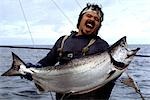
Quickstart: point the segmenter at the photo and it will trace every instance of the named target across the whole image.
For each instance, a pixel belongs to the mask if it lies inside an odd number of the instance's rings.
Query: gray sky
[[[150,0],[20,0],[30,29],[30,33],[27,27],[27,25],[23,16],[23,13],[20,6],[19,0],[0,0],[0,45],[38,45],[42,44],[49,45],[53,45],[58,38],[63,35],[69,35],[71,30],[75,30],[78,17],[81,10],[85,7],[87,2],[96,3],[102,5],[102,9],[104,13],[104,20],[101,28],[99,32],[99,36],[106,40],[110,44],[115,42],[123,36],[127,36],[127,40],[129,44],[150,44],[150,10],[149,12],[150,6]]]

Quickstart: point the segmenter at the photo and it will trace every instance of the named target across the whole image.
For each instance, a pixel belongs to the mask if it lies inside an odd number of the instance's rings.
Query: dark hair
[[[77,25],[77,28],[79,28],[79,25],[82,18],[85,13],[82,13],[86,10],[84,9],[90,9],[88,8],[92,7],[92,10],[98,11],[97,10],[99,11],[101,16],[100,15],[100,20],[102,23],[103,19],[104,13],[102,12],[101,7],[100,8],[97,4],[93,4],[87,3],[87,6],[80,12]],[[100,24],[100,26],[101,26],[101,25]],[[99,28],[100,28],[100,27],[99,26]]]

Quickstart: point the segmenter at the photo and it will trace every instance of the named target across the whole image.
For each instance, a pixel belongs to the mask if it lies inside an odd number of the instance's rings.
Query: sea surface
[[[34,85],[34,83],[25,79],[21,79],[20,77],[8,77],[0,76],[0,100],[55,100],[55,93],[50,93],[38,94]],[[150,57],[135,57],[131,64],[128,67],[128,71],[127,71],[132,78],[136,81],[142,93],[145,98],[145,100],[150,100]],[[21,49],[13,48],[0,48],[0,75],[10,68],[11,67],[12,59],[11,51],[12,52],[16,53],[21,59],[27,63],[28,62],[35,63],[44,57],[50,51],[48,50],[25,49],[19,48]],[[139,94],[137,94],[133,88],[127,86],[120,82],[120,80],[126,78],[127,76],[126,74],[122,74],[122,75],[116,82],[116,84],[113,90],[111,95],[110,100],[142,100]],[[128,47],[133,48],[139,47],[141,48],[138,54],[149,55],[150,55],[150,45],[131,45]],[[50,46],[41,46],[44,47],[52,47]]]

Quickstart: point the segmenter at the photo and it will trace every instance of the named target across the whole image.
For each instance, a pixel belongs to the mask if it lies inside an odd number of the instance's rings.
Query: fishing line
[[[19,0],[19,2],[23,16],[28,30],[29,32],[32,43],[33,47],[35,47],[35,43],[30,29],[29,24],[27,20],[27,18],[24,10],[22,4],[21,0]],[[38,53],[37,49],[35,52],[34,50],[34,54],[38,54]],[[35,58],[37,58],[37,55],[35,55]]]
[[[50,1],[54,2],[53,3],[64,16],[65,17],[67,17],[65,18],[69,21],[70,25],[71,23],[73,27],[75,25],[73,23],[70,19],[59,6],[54,0],[48,0]]]
[[[52,94],[52,92],[50,92],[51,99],[54,100],[54,98]]]
[[[34,47],[35,45],[35,43],[33,37],[31,33],[27,19],[25,15],[25,14],[21,1],[19,0],[19,5],[20,3],[21,10],[23,14],[23,16],[27,26],[27,28],[30,34],[31,40],[33,44]]]
[[[75,0],[75,1],[80,8],[82,9],[82,8],[79,2],[77,1],[79,0]]]

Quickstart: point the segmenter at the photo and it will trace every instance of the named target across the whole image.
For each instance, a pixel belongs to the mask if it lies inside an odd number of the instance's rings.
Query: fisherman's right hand
[[[31,81],[33,80],[31,73],[30,75],[30,73],[26,73],[26,75],[22,75],[20,76],[22,80],[23,78]],[[35,67],[35,65],[31,63],[26,63],[26,68]]]
[[[22,75],[20,76],[22,80],[23,78],[31,81],[33,80],[31,73],[30,75],[30,73],[26,73],[26,75]]]
[[[29,67],[36,68],[41,68],[42,67],[41,64],[38,63],[34,65],[35,64],[30,63],[26,63],[26,68],[31,68]],[[26,73],[26,75],[21,75],[21,78],[24,78],[31,81],[33,80],[32,75],[30,73]]]

